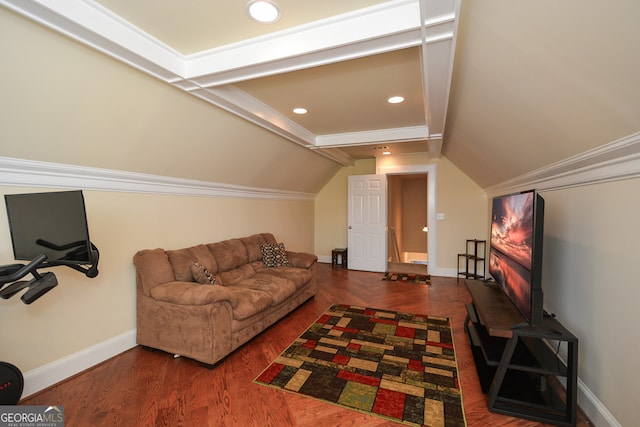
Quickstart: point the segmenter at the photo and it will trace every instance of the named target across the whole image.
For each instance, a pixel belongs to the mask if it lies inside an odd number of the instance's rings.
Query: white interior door
[[[386,175],[357,175],[348,177],[348,269],[378,272],[386,272],[387,260],[386,223]]]

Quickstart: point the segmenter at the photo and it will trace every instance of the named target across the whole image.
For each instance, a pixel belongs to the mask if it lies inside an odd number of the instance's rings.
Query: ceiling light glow
[[[293,109],[293,112],[296,114],[302,115],[307,113],[309,111],[305,108],[299,107]]]
[[[392,104],[402,103],[404,101],[404,97],[400,96],[393,96],[388,99],[388,102]]]
[[[279,20],[281,15],[278,6],[274,1],[268,0],[252,0],[247,3],[246,10],[247,14],[256,21],[263,23],[273,23]]]
[[[389,155],[392,153],[389,151],[385,151],[381,153],[384,155]]]

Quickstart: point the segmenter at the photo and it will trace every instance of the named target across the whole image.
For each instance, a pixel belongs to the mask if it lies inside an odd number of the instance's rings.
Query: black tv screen
[[[47,262],[52,262],[60,264],[89,264],[93,263],[83,195],[81,191],[52,192],[5,195],[5,199],[15,259],[30,261],[40,254],[47,255]]]
[[[538,325],[542,320],[543,315],[541,278],[542,268],[542,251],[544,200],[537,192],[531,190],[525,192],[497,197],[493,199],[492,210],[490,251],[489,270],[490,274],[529,323]]]

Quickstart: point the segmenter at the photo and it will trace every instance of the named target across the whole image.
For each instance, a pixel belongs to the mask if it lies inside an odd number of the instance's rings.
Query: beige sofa
[[[284,245],[278,243],[272,234],[265,233],[177,250],[152,249],[139,251],[135,256],[137,300],[137,344],[188,357],[210,365],[214,364],[303,303],[315,295],[317,256],[305,253],[284,251]]]

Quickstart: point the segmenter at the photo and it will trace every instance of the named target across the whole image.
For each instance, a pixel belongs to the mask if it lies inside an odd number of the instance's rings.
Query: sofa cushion
[[[265,267],[270,268],[284,266],[288,266],[289,262],[287,256],[286,250],[283,243],[277,243],[275,244],[264,244],[260,246],[262,254],[262,257]]]
[[[240,239],[232,239],[224,241],[206,245],[215,259],[217,264],[217,272],[223,272],[235,269],[248,263],[248,255],[246,247]]]
[[[247,264],[239,267],[235,269],[229,271],[221,272],[218,274],[224,286],[230,286],[234,285],[239,282],[249,278],[255,275],[255,271],[251,264]]]
[[[311,270],[292,267],[279,267],[275,268],[264,268],[257,273],[263,275],[268,275],[282,278],[286,279],[294,284],[296,289],[299,289],[312,278],[312,274]]]
[[[262,254],[260,246],[264,244],[273,243],[268,241],[263,234],[256,234],[251,236],[240,239],[246,247],[249,263],[251,263],[262,259]]]
[[[238,299],[234,292],[222,286],[202,286],[193,282],[173,281],[154,287],[151,291],[151,295],[155,300],[182,305],[206,305],[214,302],[227,301],[235,308],[238,304]]]
[[[241,287],[260,290],[269,294],[273,300],[272,305],[277,305],[284,301],[296,292],[297,288],[294,282],[286,278],[268,274],[257,274],[252,277],[235,284],[236,287]]]
[[[272,305],[273,301],[272,297],[266,292],[259,290],[236,286],[230,286],[225,288],[234,294],[238,302],[232,311],[234,320],[244,320],[268,308]]]
[[[216,260],[206,246],[201,244],[193,247],[177,250],[170,250],[166,251],[168,257],[174,272],[175,280],[180,281],[195,281],[191,268],[192,263],[196,262],[204,266],[212,273],[216,273],[218,270]]]

